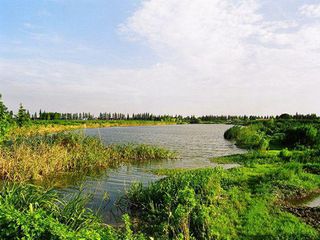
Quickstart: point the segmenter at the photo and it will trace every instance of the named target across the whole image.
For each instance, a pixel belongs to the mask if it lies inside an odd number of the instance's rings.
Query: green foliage
[[[225,138],[229,140],[234,140],[237,146],[250,149],[257,149],[264,150],[268,149],[269,145],[269,141],[268,140],[262,132],[258,131],[256,127],[254,126],[244,127],[238,126],[234,126],[226,131],[224,135]]]
[[[282,149],[279,154],[279,157],[285,161],[290,161],[292,157],[292,152],[290,151],[286,148],[284,149]]]
[[[280,118],[277,120],[272,119],[261,122],[251,122],[246,126],[235,126],[226,131],[224,137],[229,140],[234,140],[239,147],[250,149],[258,149],[262,150],[269,149],[280,149],[284,148],[302,150],[309,148],[315,148],[320,147],[320,136],[319,131],[320,127],[318,123],[306,123],[302,121],[290,120]]]
[[[67,197],[69,200],[62,199],[54,190],[46,190],[42,188],[31,185],[19,185],[8,184],[2,187],[0,197],[0,239],[23,239],[27,240],[42,239],[83,239],[98,240],[102,239],[115,240],[120,240],[124,239],[131,240],[140,240],[147,239],[141,234],[134,234],[131,229],[131,223],[128,217],[125,218],[125,225],[123,229],[117,230],[109,226],[104,225],[90,210],[85,207],[88,198],[79,194]]]
[[[288,165],[283,168],[266,165],[253,167],[234,169],[230,171],[219,169],[210,169],[182,171],[168,170],[169,177],[152,184],[145,188],[140,185],[133,186],[127,197],[132,210],[139,223],[139,229],[151,236],[161,239],[184,239],[291,239],[296,236],[300,239],[316,239],[320,236],[315,230],[303,223],[299,219],[288,213],[282,211],[275,203],[275,198],[278,194],[316,188],[320,186],[320,179],[304,172],[297,166]]]
[[[308,125],[304,125],[306,126],[300,126],[287,129],[284,132],[285,136],[283,140],[283,145],[290,148],[305,147],[312,147],[316,145],[318,141],[319,137],[318,136],[318,131],[315,127]]]
[[[7,108],[4,104],[2,100],[2,97],[0,93],[0,143],[5,139],[9,131],[11,123],[10,125],[10,122],[11,118],[8,112]]]
[[[25,108],[24,108],[22,104],[21,103],[18,111],[18,112],[16,116],[16,122],[19,127],[21,127],[25,125],[28,125],[30,122],[30,116],[27,112]]]
[[[137,145],[135,144],[128,144],[118,145],[112,144],[114,145],[110,145],[106,148],[109,153],[110,158],[113,163],[118,162],[128,162],[135,163],[151,161],[162,160],[174,159],[177,158],[177,153],[160,147],[158,147],[142,144]]]

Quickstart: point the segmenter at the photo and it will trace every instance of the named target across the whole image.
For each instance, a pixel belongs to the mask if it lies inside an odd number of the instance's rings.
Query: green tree
[[[11,124],[10,123],[10,115],[8,111],[6,106],[4,104],[2,100],[2,96],[0,93],[0,144],[3,141],[7,134],[9,130]]]
[[[19,127],[21,127],[28,124],[30,121],[30,116],[27,112],[25,108],[24,108],[22,104],[20,104],[19,110],[17,115],[16,116],[16,121]]]

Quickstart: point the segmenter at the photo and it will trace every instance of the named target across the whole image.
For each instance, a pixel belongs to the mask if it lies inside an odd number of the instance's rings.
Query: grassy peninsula
[[[140,184],[133,186],[125,198],[132,209],[133,216],[137,221],[136,230],[159,239],[319,239],[320,208],[309,208],[303,206],[303,202],[311,196],[319,196],[320,184],[320,166],[319,149],[320,137],[318,121],[311,121],[272,119],[271,120],[253,121],[244,125],[237,125],[226,131],[225,138],[235,142],[240,147],[246,148],[250,151],[245,154],[229,156],[212,159],[215,163],[240,163],[240,167],[227,170],[221,168],[192,170],[159,170],[159,174],[164,174],[168,177],[152,184],[145,188]]]

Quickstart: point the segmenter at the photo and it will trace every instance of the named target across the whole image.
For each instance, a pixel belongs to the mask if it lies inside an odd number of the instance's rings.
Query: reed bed
[[[142,144],[125,144],[123,145],[111,145],[107,147],[108,155],[109,153],[109,158],[112,162],[117,164],[122,163],[138,163],[151,161],[162,160],[177,159],[177,153],[173,151],[168,150],[164,148],[158,147]]]
[[[6,142],[0,149],[0,176],[3,180],[18,181],[25,181],[34,180],[39,181],[66,173],[77,172],[85,174],[110,167],[115,167],[122,163],[132,163],[175,158],[175,153],[164,149],[146,145],[111,145],[106,147],[99,138],[85,136],[79,133],[59,133],[57,134],[22,138],[18,138],[13,141]]]

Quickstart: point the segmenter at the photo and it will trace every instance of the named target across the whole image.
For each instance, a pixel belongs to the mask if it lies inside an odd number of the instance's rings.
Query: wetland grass
[[[303,171],[299,166],[289,164],[285,166],[260,165],[227,170],[221,168],[190,170],[170,170],[161,172],[169,176],[144,188],[141,184],[134,185],[128,193],[126,199],[137,222],[136,229],[159,239],[319,239],[320,235],[313,227],[305,223],[300,219],[284,210],[280,202],[288,196],[293,196],[306,191],[312,191],[320,187],[320,177]]]
[[[240,167],[227,170],[221,168],[209,169],[185,170],[181,169],[159,170],[156,173],[168,176],[144,188],[141,184],[134,184],[123,200],[129,205],[137,223],[136,229],[157,239],[320,239],[319,226],[319,208],[307,208],[295,207],[290,204],[290,200],[303,198],[319,192],[320,186],[319,166],[320,162],[320,136],[318,123],[313,125],[300,122],[286,122],[270,120],[263,122],[253,122],[247,126],[235,126],[226,131],[225,138],[234,141],[238,146],[251,150],[247,153],[211,159],[217,163],[239,163]]]
[[[123,163],[136,163],[141,162],[175,158],[175,153],[162,148],[145,145],[115,145],[105,146],[99,138],[85,136],[78,133],[59,133],[57,134],[18,138],[13,141],[7,141],[0,149],[0,176],[2,180],[19,181],[27,181],[32,180],[39,181],[66,173],[71,173],[73,172],[85,174],[110,167],[115,167]]]
[[[119,240],[126,239],[131,240],[146,239],[140,234],[133,234],[130,227],[131,223],[129,218],[125,215],[124,227],[117,229],[104,224],[91,210],[85,207],[90,198],[80,193],[82,192],[66,197],[62,197],[55,191],[51,189],[46,189],[35,185],[6,183],[1,186],[0,191],[0,239],[23,239],[27,240],[40,239],[79,239],[98,240],[102,239]]]

